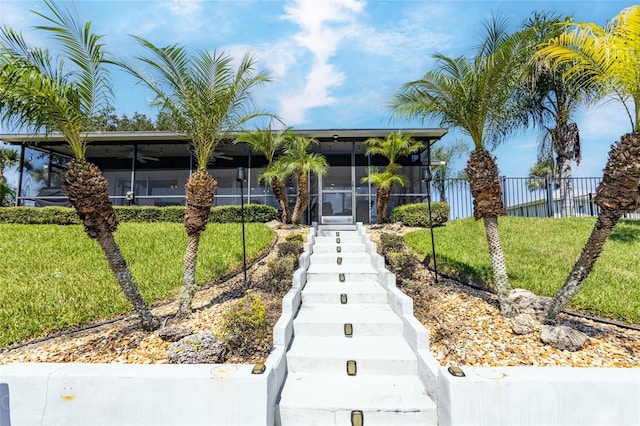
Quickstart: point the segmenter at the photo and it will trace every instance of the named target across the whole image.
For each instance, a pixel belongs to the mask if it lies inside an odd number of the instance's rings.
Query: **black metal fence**
[[[508,216],[533,217],[560,217],[583,216],[598,216],[600,208],[592,201],[601,178],[590,178],[552,179],[551,177],[533,182],[528,178],[518,178],[500,177],[504,207]],[[473,203],[468,182],[464,179],[446,179],[441,183],[434,185],[434,192],[433,201],[447,201],[450,206],[450,220],[469,217],[473,217]],[[625,214],[625,217],[640,219],[640,212]],[[445,190],[439,192],[438,187]]]

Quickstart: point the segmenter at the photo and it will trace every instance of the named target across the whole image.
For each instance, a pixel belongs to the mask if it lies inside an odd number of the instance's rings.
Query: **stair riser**
[[[331,337],[344,336],[344,323],[334,323],[312,322],[294,321],[294,334],[304,336],[316,336]],[[353,323],[353,337],[364,336],[390,336],[395,337],[403,334],[403,328],[402,323],[378,323],[369,322],[365,323]]]
[[[295,353],[289,353],[287,356],[287,366],[289,373],[298,374],[326,374],[347,375],[346,370],[346,364],[347,360],[356,358],[357,366],[357,376],[388,374],[389,375],[410,375],[418,373],[416,358],[410,359],[360,359],[356,356],[351,358],[346,357],[342,359],[322,357],[299,356]]]
[[[376,283],[378,280],[378,273],[352,273],[344,272],[344,276],[345,278],[343,284],[347,285],[351,282],[369,282]],[[327,273],[307,272],[307,282],[329,282],[336,283],[341,282],[339,278],[340,273],[331,272]]]
[[[337,257],[339,254],[362,253],[366,250],[364,244],[340,245],[341,250],[339,253],[337,250],[338,245],[334,244],[324,244],[320,245],[313,245],[313,253],[335,253]]]
[[[312,265],[335,265],[344,268],[355,265],[357,266],[362,265],[371,265],[371,257],[368,255],[363,255],[359,256],[354,254],[331,252],[322,254],[318,253],[310,256],[310,261]],[[339,257],[342,259],[339,265],[337,260]]]
[[[384,304],[388,303],[388,298],[386,293],[350,293],[348,289],[346,289],[341,293],[302,293],[302,304],[341,304],[340,297],[341,294],[347,294],[347,304]]]
[[[351,409],[347,410],[340,409],[330,410],[322,410],[310,408],[304,408],[280,406],[279,411],[282,425],[351,425]],[[381,426],[398,425],[409,426],[418,425],[425,426],[438,424],[437,413],[436,408],[431,410],[409,411],[363,411],[364,426]],[[357,411],[357,406],[352,409]]]

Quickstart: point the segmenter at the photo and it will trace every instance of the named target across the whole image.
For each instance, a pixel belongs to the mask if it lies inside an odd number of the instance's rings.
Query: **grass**
[[[553,296],[562,285],[578,258],[595,222],[595,218],[566,218],[560,219],[501,217],[498,222],[507,264],[508,276],[512,287],[528,289],[539,295]],[[606,242],[602,253],[584,284],[567,308],[580,312],[640,325],[640,221],[636,220],[621,220]],[[437,266],[440,271],[459,276],[471,284],[493,287],[492,273],[483,222],[470,219],[463,219],[448,222],[444,227],[434,228]],[[431,257],[431,241],[428,229],[408,233],[405,237],[408,246],[420,255]]]
[[[0,229],[0,348],[25,340],[41,337],[54,332],[131,312],[132,308],[117,284],[97,243],[85,235],[82,226],[33,225],[15,225],[1,224]],[[149,304],[176,296],[181,285],[186,236],[181,223],[121,223],[115,235],[117,241],[144,298]],[[242,241],[241,224],[209,224],[201,237],[196,280],[201,284],[217,279],[231,269],[242,265]],[[246,223],[247,258],[255,258],[273,241],[274,231],[262,224]]]

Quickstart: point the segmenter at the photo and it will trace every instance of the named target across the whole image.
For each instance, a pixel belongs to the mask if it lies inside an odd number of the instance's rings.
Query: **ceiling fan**
[[[141,163],[143,164],[147,162],[148,161],[159,161],[159,158],[146,155],[140,150],[138,150],[136,156],[136,160]],[[131,155],[127,156],[123,156],[117,158],[119,159],[130,159]]]

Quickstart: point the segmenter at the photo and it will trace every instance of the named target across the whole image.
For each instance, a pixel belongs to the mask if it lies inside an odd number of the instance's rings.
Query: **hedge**
[[[60,225],[81,224],[74,208],[56,207],[1,207],[0,212],[0,223],[25,224],[56,224]],[[144,206],[113,206],[119,221],[124,222],[183,222],[185,208],[181,206],[160,207]],[[269,222],[278,218],[278,212],[274,207],[258,204],[246,204],[245,209],[245,222]],[[209,223],[220,223],[241,222],[241,207],[233,205],[212,208],[209,218]]]
[[[396,207],[392,210],[390,217],[391,222],[401,222],[404,226],[421,227],[429,227],[429,212],[427,203],[416,203],[412,204],[407,204]],[[433,202],[431,205],[431,215],[434,226],[441,226],[447,222],[449,213],[449,206],[447,203],[439,202]]]

